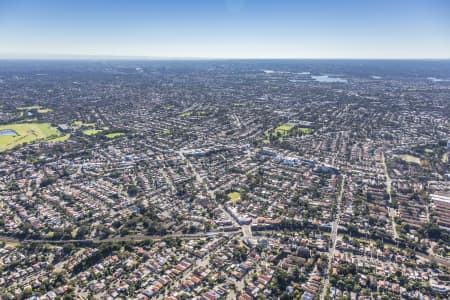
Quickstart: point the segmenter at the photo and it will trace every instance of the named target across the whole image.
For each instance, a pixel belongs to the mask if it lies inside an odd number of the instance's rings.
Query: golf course
[[[14,124],[0,125],[0,152],[7,150],[12,149],[20,145],[31,143],[42,140],[50,140],[58,137],[62,135],[60,131],[56,128],[52,126],[48,123],[18,123]]]

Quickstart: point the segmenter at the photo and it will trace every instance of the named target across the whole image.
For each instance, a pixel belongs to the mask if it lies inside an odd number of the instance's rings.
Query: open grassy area
[[[166,130],[163,130],[163,134],[166,135],[171,135],[172,133],[172,131],[168,129],[164,129]]]
[[[73,126],[82,126],[83,124],[83,122],[81,121],[74,121],[70,124]]]
[[[411,155],[405,154],[401,155],[400,154],[400,159],[408,163],[412,163],[417,164],[423,167],[428,166],[429,164],[429,162],[427,160],[423,159],[421,159],[417,157]]]
[[[83,133],[83,134],[88,135],[95,135],[103,131],[104,130],[92,129],[86,129],[88,130],[84,130]]]
[[[110,139],[116,138],[121,136],[125,136],[125,133],[119,132],[115,133],[110,133],[105,135],[105,137],[109,138]]]
[[[183,118],[183,117],[187,117],[192,116],[193,112],[192,114],[192,111],[188,111],[188,112],[183,113],[179,115],[179,116]]]
[[[41,109],[37,109],[37,111],[38,113],[43,114],[48,113],[54,111],[51,109],[47,108],[43,108]]]
[[[77,227],[78,228],[74,228],[71,232],[71,236],[72,238],[76,238],[76,237],[78,233],[79,228]]]
[[[38,121],[38,119],[36,118],[32,118],[30,119],[26,119],[21,121],[21,122],[34,123]]]
[[[283,124],[270,131],[270,130],[266,132],[266,136],[273,135],[271,136],[276,136],[279,134],[278,133],[282,136],[286,136],[292,133],[296,134],[294,133],[296,132],[290,132],[293,131],[294,125],[288,124]],[[300,132],[304,134],[310,134],[314,131],[313,130],[312,128],[302,127],[301,128],[297,128],[298,132]]]
[[[285,124],[281,125],[276,128],[275,127],[275,132],[285,132],[291,130],[293,127],[293,125],[288,124]]]
[[[207,112],[203,111],[198,111],[194,112],[192,111],[188,111],[186,112],[185,112],[179,115],[179,116],[183,118],[193,116],[204,116],[208,114]]]
[[[3,151],[14,148],[20,145],[27,143],[32,143],[41,140],[45,140],[57,138],[61,135],[57,128],[53,127],[48,123],[15,123],[17,124],[0,125],[0,131],[5,130],[9,130],[13,131],[18,135],[4,135],[0,136],[0,151]]]
[[[283,136],[287,136],[289,132],[293,127],[293,126],[288,124],[284,124],[277,127],[275,129],[266,131],[265,134],[268,137],[281,135],[283,138]]]
[[[238,192],[230,192],[232,193],[228,193],[227,195],[230,200],[233,204],[237,203],[240,199],[241,198],[241,194]]]
[[[37,112],[38,113],[43,114],[48,113],[53,111],[52,109],[43,107],[44,106],[34,105],[36,106],[32,106],[20,107],[16,108],[18,112],[18,117],[23,117],[25,111],[36,110]]]
[[[69,139],[71,135],[69,134],[65,134],[67,135],[64,135],[50,139],[49,138],[48,142],[58,142],[65,141]]]
[[[76,120],[78,121],[74,121],[70,124],[73,126],[80,127],[95,127],[96,125],[96,123],[84,123],[81,121]]]
[[[33,110],[44,109],[44,107],[36,105],[33,106],[19,107],[18,106],[17,110]]]
[[[298,136],[302,134],[310,134],[314,131],[312,130],[314,129],[305,127],[300,128],[296,128],[294,124],[282,124],[275,128],[270,130],[267,130],[264,134],[266,138],[261,141],[265,144],[269,144],[273,138],[277,138],[278,136],[278,141],[282,141],[285,138],[290,137],[294,137]]]
[[[314,131],[313,130],[312,128],[308,128],[304,127],[302,128],[298,128],[298,130],[304,134],[310,134]]]

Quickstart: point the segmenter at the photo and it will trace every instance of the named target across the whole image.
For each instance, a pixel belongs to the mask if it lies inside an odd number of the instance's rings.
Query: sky
[[[166,58],[380,58],[446,58],[450,58],[450,0],[278,0],[0,0],[0,57],[25,57],[106,56]]]

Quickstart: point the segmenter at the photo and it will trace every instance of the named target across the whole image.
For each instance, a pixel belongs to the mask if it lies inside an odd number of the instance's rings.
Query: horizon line
[[[406,57],[408,58],[400,57],[212,57],[193,57],[171,56],[154,56],[128,55],[119,55],[97,54],[92,55],[88,54],[14,54],[4,53],[0,55],[0,60],[146,60],[151,61],[190,60],[194,61],[199,60],[205,61],[206,60],[450,60],[450,57]]]

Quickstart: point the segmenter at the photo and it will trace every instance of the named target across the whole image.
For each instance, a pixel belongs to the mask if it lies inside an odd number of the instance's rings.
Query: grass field
[[[69,139],[71,135],[69,134],[65,134],[67,135],[64,135],[54,138],[48,140],[48,142],[58,142],[65,141]]]
[[[166,135],[171,135],[172,133],[172,131],[168,129],[164,129],[166,130],[163,130],[163,134]]]
[[[188,117],[192,115],[192,112],[190,111],[183,113],[179,115],[179,116],[183,118],[184,117]]]
[[[41,109],[37,109],[37,111],[38,113],[43,114],[48,113],[54,111],[51,109],[47,108],[43,108]]]
[[[179,116],[183,118],[193,116],[204,116],[208,114],[207,112],[203,111],[198,111],[194,112],[192,111],[188,111],[186,112],[185,112],[179,115]]]
[[[36,106],[32,106],[20,107],[16,108],[18,112],[17,113],[18,117],[23,117],[25,111],[36,110],[37,112],[38,113],[43,114],[48,113],[53,111],[52,109],[46,108],[42,106],[34,105]]]
[[[241,196],[242,195],[238,192],[230,192],[232,193],[228,193],[227,195],[230,200],[233,204],[235,204],[240,200]]]
[[[53,127],[48,123],[22,123],[20,124],[16,124],[0,125],[0,131],[9,129],[16,132],[18,134],[15,136],[10,135],[6,136],[0,136],[0,152],[11,149],[23,144],[28,143],[32,143],[40,140],[44,140],[58,138],[61,134],[57,128]]]
[[[73,126],[82,126],[83,124],[83,122],[79,121],[74,121],[70,124]]]
[[[295,128],[295,125],[289,124],[283,124],[271,130],[267,130],[264,134],[266,138],[267,139],[265,139],[261,141],[265,144],[269,144],[271,140],[271,138],[278,137],[278,141],[282,141],[284,138],[297,136],[301,134],[310,134],[314,131],[312,130],[314,129],[305,127],[299,128]]]
[[[76,228],[71,231],[71,236],[72,238],[76,238],[76,237],[78,233],[79,228]]]
[[[401,155],[400,154],[400,159],[408,163],[412,163],[417,164],[423,167],[425,167],[429,166],[429,162],[427,160],[423,159],[421,159],[417,157],[411,155],[405,154]]]
[[[73,126],[80,127],[95,127],[96,125],[96,123],[84,123],[81,121],[76,120],[78,121],[74,121],[70,124]]]
[[[313,131],[313,129],[304,127],[305,128],[298,128],[298,130],[304,134],[311,134]]]
[[[289,132],[293,127],[293,126],[288,124],[284,124],[277,127],[275,129],[266,131],[265,134],[268,137],[272,136],[276,136],[279,134],[282,136],[287,136]]]
[[[44,109],[44,107],[35,105],[36,106],[34,106],[18,107],[17,110],[33,110]]]
[[[110,133],[105,135],[105,137],[110,138],[108,139],[113,139],[117,137],[124,136],[125,136],[125,133],[119,132],[115,133]]]
[[[275,127],[275,132],[285,132],[291,130],[293,127],[293,125],[288,124],[285,124],[281,125],[276,128]]]
[[[284,137],[294,134],[295,136],[295,132],[292,132],[294,127],[294,125],[288,124],[282,124],[275,128],[276,129],[266,131],[265,133],[266,137],[275,136],[281,135],[279,136]],[[300,132],[304,134],[311,134],[314,130],[310,128],[302,127],[303,128],[298,128],[298,132]]]
[[[84,130],[83,133],[83,134],[88,135],[96,135],[96,134],[101,132],[104,130],[92,129],[86,129],[88,130]]]

